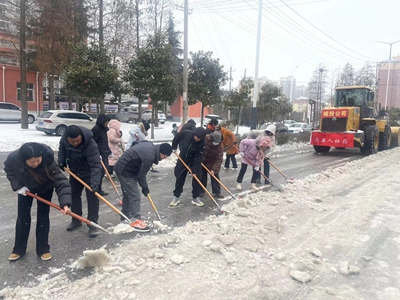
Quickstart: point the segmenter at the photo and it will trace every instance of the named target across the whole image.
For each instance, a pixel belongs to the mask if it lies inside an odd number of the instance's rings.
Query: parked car
[[[146,121],[150,123],[153,121],[151,120],[152,114],[152,110],[146,110],[142,112],[142,120]],[[163,111],[159,110],[158,111],[158,119],[161,124],[164,124],[166,120],[166,117]]]
[[[310,132],[314,129],[312,129],[312,124],[308,124],[306,125],[308,126],[304,127],[303,132]]]
[[[295,120],[285,120],[284,119],[283,124],[288,128],[292,125],[298,122],[294,121]]]
[[[20,107],[12,103],[2,102],[0,102],[0,121],[14,121],[21,122],[22,116],[22,111]],[[34,123],[35,119],[36,119],[34,114],[28,113],[28,123],[30,124]]]
[[[138,118],[138,106],[134,105],[129,105],[131,106],[126,106],[121,108],[116,115],[116,119],[121,122],[129,122],[136,123],[136,122]]]
[[[207,125],[210,121],[210,120],[214,118],[218,120],[218,122],[224,121],[223,120],[223,118],[221,116],[212,114],[208,114],[204,117],[203,121],[203,125],[207,126]]]
[[[304,129],[309,125],[306,123],[296,123],[292,124],[288,129],[288,132],[291,133],[297,133],[304,132]]]
[[[36,131],[43,131],[46,135],[51,135],[54,133],[59,136],[63,135],[67,126],[72,125],[76,125],[85,127],[91,129],[95,126],[96,120],[84,113],[76,111],[60,110],[50,110],[45,112],[37,118]]]
[[[274,123],[274,124],[276,127],[276,134],[283,133],[288,133],[288,128],[282,123]],[[260,130],[264,130],[272,123],[264,123],[264,124],[260,126]]]

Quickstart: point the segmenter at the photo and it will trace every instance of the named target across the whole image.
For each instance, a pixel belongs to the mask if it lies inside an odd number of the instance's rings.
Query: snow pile
[[[62,274],[31,288],[18,287],[14,289],[5,288],[0,293],[6,299],[193,299],[327,299],[334,297],[345,299],[365,299],[353,281],[364,272],[380,271],[382,262],[374,266],[374,258],[365,254],[361,249],[370,239],[370,231],[383,220],[374,220],[375,212],[397,192],[398,184],[394,175],[398,173],[400,149],[394,149],[351,162],[336,169],[330,169],[284,186],[284,192],[273,191],[253,193],[244,198],[230,203],[222,208],[229,214],[218,216],[211,216],[200,222],[189,222],[184,227],[176,228],[170,233],[141,237],[108,252],[111,258],[107,266],[97,267],[94,275],[71,282]],[[387,299],[398,294],[398,286],[391,286],[384,273],[377,282],[383,285],[381,291],[369,296],[369,299]],[[365,264],[366,257],[373,262]]]

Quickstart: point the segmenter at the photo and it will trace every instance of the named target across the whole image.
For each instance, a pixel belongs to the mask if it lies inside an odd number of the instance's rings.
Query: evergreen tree
[[[371,62],[366,62],[363,67],[359,70],[357,71],[355,81],[355,85],[359,85],[366,86],[373,88],[375,88],[376,84],[376,80],[375,69]]]
[[[188,64],[188,89],[190,97],[188,100],[189,105],[195,104],[198,100],[202,103],[201,116],[201,125],[203,125],[203,121],[204,107],[221,102],[222,92],[220,88],[227,82],[227,73],[223,71],[223,66],[219,64],[219,59],[212,59],[212,52],[206,52],[200,51],[196,53],[190,53],[191,57]]]
[[[356,73],[353,67],[350,63],[347,63],[343,69],[343,70],[340,75],[338,84],[336,85],[341,86],[351,86],[355,85]]]

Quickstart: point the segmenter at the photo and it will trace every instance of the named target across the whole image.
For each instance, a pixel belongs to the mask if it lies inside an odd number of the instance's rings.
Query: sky
[[[265,76],[271,80],[278,81],[280,77],[294,76],[298,85],[307,84],[314,70],[321,63],[331,72],[336,74],[346,63],[350,63],[357,69],[361,68],[366,61],[376,62],[388,60],[390,45],[378,43],[380,41],[391,43],[400,40],[400,1],[396,0],[263,0],[262,28],[260,44],[259,77]],[[190,13],[189,17],[188,42],[190,52],[205,51],[213,51],[213,58],[219,58],[227,73],[232,66],[232,88],[237,86],[238,82],[245,74],[254,78],[255,74],[258,9],[259,0],[189,0]],[[392,56],[400,55],[400,42],[392,46]],[[183,29],[183,12],[176,11],[175,16]],[[179,0],[178,4],[183,6],[184,2]]]

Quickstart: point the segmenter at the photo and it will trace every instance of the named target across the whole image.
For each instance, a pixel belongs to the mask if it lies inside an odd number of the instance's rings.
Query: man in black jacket
[[[186,124],[183,125],[180,131],[190,130],[194,130],[196,127],[196,123],[193,119],[189,119]]]
[[[114,166],[114,170],[117,175],[118,179],[121,184],[123,194],[122,207],[122,211],[129,219],[134,218],[132,226],[138,231],[143,232],[147,232],[151,230],[142,219],[140,207],[141,205],[141,199],[138,187],[138,182],[142,190],[143,195],[146,196],[150,193],[146,179],[146,175],[153,164],[157,165],[159,161],[166,158],[171,155],[172,149],[170,145],[166,143],[155,145],[148,141],[141,141],[125,151]],[[126,220],[121,218],[122,222]]]
[[[61,170],[68,166],[70,170],[78,176],[91,187],[93,193],[86,189],[86,195],[88,203],[88,215],[87,219],[97,224],[99,215],[99,201],[94,193],[99,191],[102,167],[100,161],[100,156],[96,142],[92,138],[93,134],[88,128],[73,125],[68,126],[60,140],[58,159],[58,163]],[[78,215],[82,216],[82,203],[81,196],[84,186],[78,181],[74,177],[70,176],[71,191],[72,199],[71,211]],[[67,228],[68,231],[72,231],[83,224],[79,221],[74,218]],[[89,226],[89,237],[97,236],[99,232],[97,228]]]
[[[110,119],[108,115],[103,114],[99,114],[96,121],[96,125],[92,128],[93,138],[96,143],[97,143],[100,155],[105,166],[108,170],[108,157],[111,153],[108,143],[108,139],[107,132],[109,130],[108,125]],[[104,168],[102,166],[101,171],[101,176],[99,190],[100,188],[99,194],[103,196],[109,195],[102,190],[102,179],[104,178],[105,172]]]
[[[200,179],[202,178],[202,168],[201,163],[205,145],[204,141],[206,134],[206,129],[199,127],[191,131],[188,130],[182,131],[175,136],[172,143],[172,148],[175,153],[179,144],[180,151],[180,156],[185,163],[191,168],[192,173]],[[176,178],[175,189],[173,192],[174,197],[169,206],[177,206],[180,202],[179,198],[183,191],[183,188],[188,170],[185,167],[179,159],[178,159],[174,172]],[[193,198],[192,203],[197,206],[204,206],[204,203],[200,200],[199,196],[201,192],[201,188],[197,181],[193,177],[192,184],[192,194]]]

